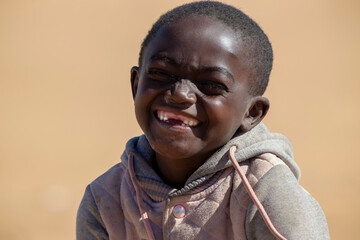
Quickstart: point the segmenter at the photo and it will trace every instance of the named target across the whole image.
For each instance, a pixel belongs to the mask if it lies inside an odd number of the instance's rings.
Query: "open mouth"
[[[197,119],[182,115],[177,114],[170,112],[159,110],[155,112],[157,113],[156,114],[157,118],[162,122],[173,125],[176,125],[184,127],[194,127],[198,126],[200,122]]]

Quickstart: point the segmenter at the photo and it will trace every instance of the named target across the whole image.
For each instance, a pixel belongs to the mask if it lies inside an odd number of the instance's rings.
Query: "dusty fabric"
[[[128,142],[120,163],[116,165],[94,181],[87,187],[78,211],[77,222],[77,240],[106,239],[148,239],[140,214],[135,192],[128,170],[128,157],[131,152],[134,156],[134,168],[137,180],[143,191],[143,205],[149,217],[152,231],[157,239],[274,239],[248,195],[242,184],[240,177],[233,168],[228,158],[228,151],[231,145],[237,145],[235,156],[250,182],[277,230],[288,239],[329,239],[328,230],[325,217],[318,203],[297,183],[300,176],[300,170],[294,161],[290,144],[286,138],[280,134],[270,133],[262,123],[252,130],[244,134],[237,134],[224,146],[215,153],[200,167],[192,174],[182,189],[174,189],[163,182],[153,169],[154,152],[149,145],[145,136],[135,137]],[[173,213],[173,207],[179,204],[185,208],[185,217],[177,218]]]

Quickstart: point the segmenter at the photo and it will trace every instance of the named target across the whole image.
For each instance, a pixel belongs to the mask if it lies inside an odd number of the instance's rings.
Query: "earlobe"
[[[268,99],[264,97],[260,96],[256,96],[258,97],[254,97],[250,105],[250,107],[240,127],[240,129],[244,132],[246,132],[250,130],[258,124],[260,123],[267,113],[269,109],[270,105],[270,103]]]
[[[135,66],[134,65],[131,69],[131,85],[133,98],[134,100],[137,92],[137,91],[139,75],[139,67]]]

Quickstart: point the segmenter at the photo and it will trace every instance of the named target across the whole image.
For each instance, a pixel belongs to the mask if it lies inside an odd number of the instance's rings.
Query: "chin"
[[[151,146],[154,151],[158,154],[166,158],[173,159],[181,159],[190,158],[193,156],[198,155],[199,151],[199,150],[194,144],[190,144],[187,142],[183,143],[180,141],[172,142],[167,141],[163,142],[158,142],[150,143]]]

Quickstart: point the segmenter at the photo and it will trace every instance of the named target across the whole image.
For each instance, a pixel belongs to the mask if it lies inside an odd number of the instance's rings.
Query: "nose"
[[[171,89],[167,90],[165,94],[165,101],[169,104],[173,104],[178,105],[182,107],[188,107],[196,103],[196,96],[193,90],[191,85],[192,83],[188,80],[183,80],[183,79],[176,82],[172,85]]]

